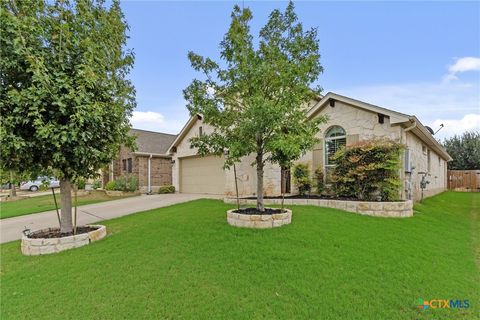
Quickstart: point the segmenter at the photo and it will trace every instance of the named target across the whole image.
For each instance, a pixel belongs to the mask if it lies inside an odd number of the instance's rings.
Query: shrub
[[[95,180],[93,183],[92,188],[95,190],[100,188],[101,186],[101,181],[99,180]]]
[[[359,143],[355,145],[340,149],[334,156],[336,164],[332,174],[333,190],[337,196],[346,197],[350,197],[362,200],[376,200],[379,198],[384,201],[398,200],[400,183],[399,173],[400,165],[400,154],[403,147],[402,145],[389,140],[372,140]]]
[[[106,190],[110,190],[128,192],[132,192],[138,190],[138,178],[135,176],[129,175],[131,176],[121,176],[115,180],[113,181],[108,182],[106,186],[105,187]]]
[[[315,173],[316,191],[318,194],[322,194],[325,188],[324,177],[323,169],[320,167],[316,169],[314,173]]]
[[[172,185],[163,185],[165,186],[160,186],[159,190],[158,191],[159,194],[161,194],[174,193],[175,191],[175,187]]]
[[[114,182],[116,181],[110,181],[106,184],[105,189],[110,191],[115,190],[116,183]]]
[[[294,166],[293,175],[293,179],[295,184],[297,185],[299,192],[300,195],[305,195],[311,191],[312,183],[310,176],[310,171],[307,165],[301,163]]]
[[[78,189],[85,189],[86,182],[85,179],[81,178],[79,179],[78,179],[76,184]]]

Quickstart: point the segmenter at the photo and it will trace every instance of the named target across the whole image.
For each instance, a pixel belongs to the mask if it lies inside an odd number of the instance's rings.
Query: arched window
[[[338,126],[333,126],[326,132],[325,137],[325,166],[326,168],[330,167],[335,166],[335,161],[334,163],[333,157],[337,150],[346,145],[346,132],[342,127]]]

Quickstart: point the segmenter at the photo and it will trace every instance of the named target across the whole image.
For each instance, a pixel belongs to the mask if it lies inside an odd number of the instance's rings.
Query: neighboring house
[[[426,178],[429,182],[425,190],[425,196],[430,196],[445,190],[447,186],[446,174],[447,170],[447,163],[451,158],[441,145],[437,142],[430,131],[415,117],[366,103],[333,93],[329,93],[309,106],[308,115],[309,119],[322,115],[328,116],[328,122],[320,125],[318,137],[321,141],[298,161],[308,164],[312,172],[319,167],[327,172],[334,167],[332,156],[338,148],[364,140],[387,138],[405,145],[406,149],[402,159],[402,168],[400,175],[403,185],[401,192],[401,198],[419,200],[421,196],[420,182],[424,171],[428,172]],[[233,170],[223,170],[223,157],[210,156],[202,157],[198,156],[196,150],[190,148],[189,139],[203,133],[210,133],[213,129],[202,122],[201,116],[194,116],[188,121],[169,149],[173,161],[172,178],[173,184],[179,192],[192,193],[205,193],[231,195],[235,195],[235,188]],[[264,181],[265,195],[278,195],[283,191],[288,193],[297,191],[291,181],[289,170],[282,170],[279,166],[267,164],[265,168]],[[245,158],[236,166],[239,194],[243,196],[255,195],[256,185],[256,169],[250,165],[254,160],[254,155]]]
[[[171,156],[166,153],[169,147],[177,136],[175,135],[136,129],[131,129],[130,133],[136,137],[137,150],[133,152],[128,148],[122,146],[119,151],[117,158],[113,161],[108,170],[104,172],[104,184],[121,176],[130,175],[138,177],[140,192],[156,192],[161,185],[172,185],[172,161]]]

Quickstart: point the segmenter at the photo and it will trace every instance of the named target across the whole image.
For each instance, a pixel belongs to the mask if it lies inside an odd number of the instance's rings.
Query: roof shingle
[[[151,153],[160,154],[166,154],[169,147],[176,137],[176,135],[163,133],[144,130],[138,129],[131,129],[129,133],[137,137],[136,141],[137,147],[137,152]]]

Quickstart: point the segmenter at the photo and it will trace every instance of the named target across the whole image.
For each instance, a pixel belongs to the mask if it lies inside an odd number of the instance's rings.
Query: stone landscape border
[[[60,238],[29,238],[24,235],[21,242],[21,248],[22,254],[29,256],[55,253],[70,249],[77,248],[91,243],[92,242],[97,241],[105,237],[107,233],[106,231],[106,227],[102,225],[87,225],[90,227],[96,227],[97,229],[89,232]],[[38,232],[46,232],[56,230],[55,228],[48,228],[37,231]]]
[[[286,198],[283,205],[309,205],[333,208],[359,214],[380,217],[403,218],[413,216],[413,204],[412,200],[393,202],[353,201],[345,200],[319,199],[298,199]],[[281,199],[264,199],[264,204],[269,205],[281,205]],[[240,199],[240,205],[256,205],[256,199]],[[225,203],[236,204],[236,198],[227,197],[223,199]]]
[[[111,190],[105,190],[106,195],[110,196],[111,197],[119,197],[128,196],[139,195],[141,194],[140,191],[130,192],[121,191]]]
[[[249,214],[235,213],[236,209],[231,210],[227,211],[227,221],[230,225],[238,227],[253,228],[257,228],[262,229],[279,227],[283,225],[290,224],[292,216],[292,211],[288,209],[284,209],[286,212],[275,214],[269,214],[257,215]]]

